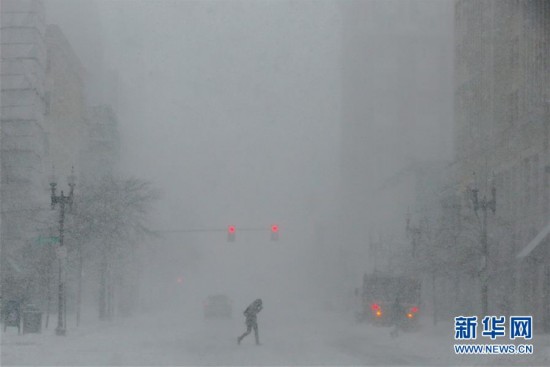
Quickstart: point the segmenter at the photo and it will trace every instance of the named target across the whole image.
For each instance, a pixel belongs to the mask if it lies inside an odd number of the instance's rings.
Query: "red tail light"
[[[375,303],[374,302],[371,306],[371,308],[373,312],[376,316],[377,317],[382,317],[382,313],[381,309],[379,305]]]
[[[416,307],[412,307],[410,311],[413,313],[417,313],[419,310],[419,308],[415,306]]]

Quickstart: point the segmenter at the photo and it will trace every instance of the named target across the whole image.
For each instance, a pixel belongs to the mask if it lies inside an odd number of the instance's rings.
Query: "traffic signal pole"
[[[230,225],[226,228],[191,228],[187,229],[165,230],[156,230],[152,232],[159,233],[204,233],[227,232],[227,242],[234,242],[236,239],[237,230],[239,232],[264,232],[269,231],[271,235],[271,240],[275,241],[279,239],[280,226],[276,225],[273,225],[268,228],[264,227],[244,227],[244,228],[233,226],[235,225]]]

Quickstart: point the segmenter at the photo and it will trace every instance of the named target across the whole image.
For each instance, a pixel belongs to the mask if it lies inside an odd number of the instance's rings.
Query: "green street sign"
[[[59,237],[48,237],[40,236],[36,238],[36,243],[41,245],[52,244],[58,244],[59,242]]]

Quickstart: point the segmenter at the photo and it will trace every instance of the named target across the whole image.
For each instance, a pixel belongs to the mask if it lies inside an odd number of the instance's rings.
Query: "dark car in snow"
[[[204,316],[206,319],[217,318],[232,318],[232,302],[230,298],[226,295],[222,294],[217,295],[212,295],[208,296],[204,303]]]

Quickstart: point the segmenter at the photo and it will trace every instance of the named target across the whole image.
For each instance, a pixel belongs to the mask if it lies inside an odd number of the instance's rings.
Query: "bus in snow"
[[[393,324],[395,317],[399,317],[403,321],[402,324],[405,329],[413,329],[418,326],[418,318],[420,314],[420,282],[412,277],[400,276],[379,272],[375,272],[370,274],[364,274],[362,288],[357,291],[360,305],[357,315],[358,321],[365,321],[377,326],[388,326]],[[402,315],[394,315],[396,307],[395,303],[399,304]]]

